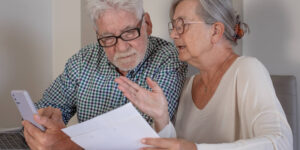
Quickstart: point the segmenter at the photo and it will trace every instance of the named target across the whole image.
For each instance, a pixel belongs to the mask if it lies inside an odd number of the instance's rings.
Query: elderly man
[[[173,118],[174,112],[178,104],[178,100],[185,77],[186,69],[186,64],[182,63],[178,60],[178,54],[175,47],[170,43],[158,38],[150,36],[152,32],[152,24],[148,13],[144,13],[142,0],[88,0],[88,9],[95,26],[97,36],[98,44],[90,45],[84,48],[68,60],[64,71],[45,92],[42,99],[36,104],[39,109],[39,115],[35,116],[36,121],[46,127],[46,132],[41,131],[26,121],[23,121],[25,138],[29,146],[33,149],[50,149],[67,148],[74,149],[78,148],[61,130],[74,114],[77,112],[78,121],[82,122],[97,116],[128,103],[128,99],[122,95],[121,91],[117,89],[117,84],[113,80],[120,76],[125,76],[146,89],[150,89],[145,78],[149,77],[155,80],[163,90],[168,102],[168,109],[170,118]],[[143,117],[152,125],[152,119],[143,113]]]

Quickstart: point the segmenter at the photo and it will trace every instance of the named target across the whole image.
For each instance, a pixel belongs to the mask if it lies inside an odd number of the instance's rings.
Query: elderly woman
[[[178,0],[173,3],[171,11],[170,35],[174,40],[179,52],[179,57],[181,61],[185,61],[199,69],[200,73],[188,79],[183,90],[177,112],[175,124],[175,129],[169,120],[166,99],[162,90],[156,83],[147,77],[147,82],[152,91],[147,91],[124,77],[117,78],[115,81],[119,84],[119,88],[130,101],[142,111],[149,115],[155,120],[154,123],[155,128],[162,137],[177,137],[178,139],[159,138],[157,139],[147,138],[142,140],[142,143],[154,146],[143,149],[151,150],[157,149],[204,150],[227,149],[250,150],[292,150],[292,133],[283,110],[277,98],[268,72],[261,62],[252,57],[239,56],[233,52],[233,46],[236,45],[236,40],[243,36],[242,24],[234,13],[231,0]]]

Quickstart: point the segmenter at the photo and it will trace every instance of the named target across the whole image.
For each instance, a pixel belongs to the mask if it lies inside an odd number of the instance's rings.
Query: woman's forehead
[[[180,2],[175,9],[174,16],[173,14],[173,19],[176,19],[180,17],[181,18],[187,19],[188,18],[193,18],[198,15],[196,13],[196,9],[197,7],[199,2],[197,1],[199,0],[184,0]]]

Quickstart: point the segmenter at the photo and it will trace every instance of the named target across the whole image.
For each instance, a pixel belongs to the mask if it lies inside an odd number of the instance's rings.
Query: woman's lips
[[[182,46],[177,46],[178,50],[182,50],[186,48],[186,46],[180,45]]]

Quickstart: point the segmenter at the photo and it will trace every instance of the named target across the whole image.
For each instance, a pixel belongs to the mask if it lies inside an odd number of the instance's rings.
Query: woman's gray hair
[[[97,27],[96,24],[97,19],[99,19],[104,12],[109,9],[118,9],[123,10],[134,13],[138,19],[142,19],[141,18],[144,12],[143,5],[143,0],[86,0],[87,2],[87,9],[91,18],[93,22],[95,27]]]
[[[221,22],[225,25],[225,30],[224,35],[226,39],[232,43],[232,45],[236,45],[236,33],[235,29],[236,25],[240,23],[240,20],[233,7],[232,0],[197,0],[199,1],[199,5],[197,6],[196,13],[199,17],[203,19],[206,24],[213,24],[217,22]],[[172,20],[174,13],[177,6],[182,0],[174,0],[173,4],[170,11],[170,16]],[[240,24],[248,27],[246,24],[242,23]]]

